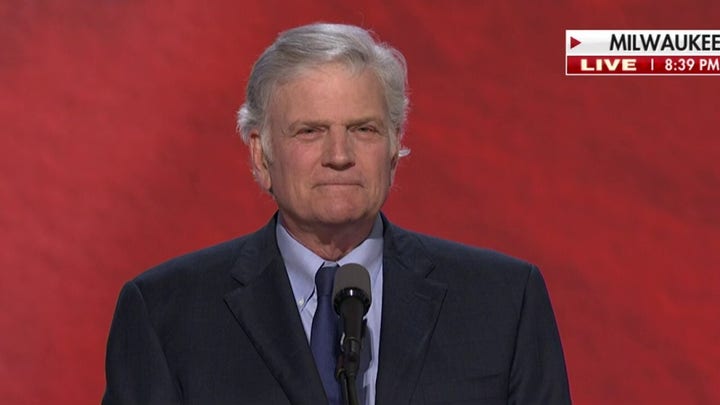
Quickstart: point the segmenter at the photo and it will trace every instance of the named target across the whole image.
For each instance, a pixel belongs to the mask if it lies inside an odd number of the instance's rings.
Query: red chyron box
[[[720,75],[720,30],[566,30],[565,40],[566,58],[566,75]]]

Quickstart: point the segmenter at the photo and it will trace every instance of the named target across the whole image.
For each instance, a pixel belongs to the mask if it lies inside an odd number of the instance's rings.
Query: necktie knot
[[[332,294],[333,287],[334,283],[334,279],[337,268],[337,266],[324,266],[317,271],[315,278],[316,287],[318,296],[328,296]]]

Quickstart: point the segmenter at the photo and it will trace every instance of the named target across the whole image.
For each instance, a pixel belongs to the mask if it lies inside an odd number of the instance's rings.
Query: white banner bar
[[[720,30],[566,30],[566,56],[597,56],[601,55],[614,56],[643,56],[650,55],[673,56],[703,56],[720,55]]]

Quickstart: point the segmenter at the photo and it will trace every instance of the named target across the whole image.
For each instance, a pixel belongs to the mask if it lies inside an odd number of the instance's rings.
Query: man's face
[[[267,110],[272,161],[263,159],[261,143],[256,133],[252,138],[251,147],[253,163],[261,186],[272,193],[287,224],[309,232],[318,227],[350,225],[359,221],[373,221],[387,197],[397,161],[397,151],[391,139],[391,132],[381,85],[369,69],[356,74],[340,64],[329,64],[305,71],[289,82],[278,87]]]

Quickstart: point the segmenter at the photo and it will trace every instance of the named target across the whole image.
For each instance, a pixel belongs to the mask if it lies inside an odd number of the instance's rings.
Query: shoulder
[[[248,236],[241,237],[226,241],[172,258],[151,268],[137,276],[133,281],[139,284],[151,284],[176,279],[192,278],[201,273],[206,277],[208,272],[220,270],[231,266],[246,242]]]
[[[191,298],[199,298],[209,296],[221,296],[237,287],[237,283],[232,276],[233,269],[237,267],[238,262],[250,256],[258,256],[264,247],[262,242],[267,229],[261,229],[260,231],[227,241],[170,259],[138,275],[128,283],[138,289],[148,305],[152,303],[171,302]]]
[[[486,265],[499,266],[505,268],[527,268],[532,266],[532,264],[524,260],[502,252],[482,247],[478,247],[454,241],[443,239],[428,235],[408,231],[404,231],[409,235],[417,240],[434,260],[444,262],[460,262],[466,264]]]
[[[390,234],[398,251],[410,251],[414,255],[419,255],[434,268],[430,277],[448,282],[467,282],[476,280],[484,285],[493,285],[502,284],[507,287],[511,285],[521,287],[534,275],[540,276],[537,266],[523,259],[518,258],[505,253],[486,248],[473,246],[420,233],[407,230],[394,225],[390,225]]]

